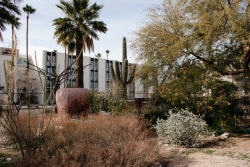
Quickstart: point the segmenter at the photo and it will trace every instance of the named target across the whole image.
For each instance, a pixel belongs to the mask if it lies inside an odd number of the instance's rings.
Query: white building
[[[59,88],[68,87],[74,87],[75,83],[75,75],[71,73],[74,69],[74,63],[76,59],[76,55],[68,55],[64,53],[60,52],[48,51],[44,50],[31,54],[29,61],[32,65],[37,65],[40,69],[39,71],[44,74],[44,79],[46,74],[46,95],[43,95],[42,90],[40,93],[36,93],[33,97],[38,104],[42,104],[42,100],[44,96],[48,99],[55,85],[55,81],[59,79],[61,80],[63,79],[62,74],[66,74],[63,76],[68,76],[69,80],[65,79],[63,83],[62,81]],[[109,70],[109,65],[114,61],[101,58],[95,58],[84,56],[84,66],[86,67],[84,70],[84,87],[92,91],[97,92],[106,92],[111,89],[112,78],[111,74]],[[145,90],[145,85],[144,87],[138,79],[135,83],[128,85],[128,98],[149,98],[148,93],[154,89],[149,89]],[[26,55],[22,55],[16,54],[16,64],[21,67],[25,69],[26,65]],[[7,48],[1,48],[0,58],[1,68],[4,66],[2,64],[4,60],[8,60],[11,58],[10,54],[5,54]],[[1,81],[3,80],[4,74],[3,69],[0,69],[0,77]],[[0,81],[0,86],[4,87],[6,83]],[[53,101],[54,96],[52,94],[50,101]],[[119,62],[120,66],[122,65],[122,62]],[[34,67],[30,64],[30,68]],[[52,74],[57,74],[58,77]],[[69,77],[70,73],[73,76]]]

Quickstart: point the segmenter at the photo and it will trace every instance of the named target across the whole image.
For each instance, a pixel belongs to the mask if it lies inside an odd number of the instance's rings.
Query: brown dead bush
[[[54,167],[67,166],[72,167],[87,166],[91,167],[95,166],[112,167],[131,167],[135,166],[139,167],[152,166],[157,166],[157,165],[161,158],[157,141],[153,137],[151,132],[144,128],[143,124],[134,115],[126,115],[114,117],[115,116],[109,116],[100,115],[91,117],[84,121],[84,125],[82,127],[82,122],[78,120],[69,120],[69,119],[59,122],[54,122],[51,129],[47,132],[42,145],[42,149],[31,157],[24,160],[20,160],[17,162],[18,166],[50,166]]]

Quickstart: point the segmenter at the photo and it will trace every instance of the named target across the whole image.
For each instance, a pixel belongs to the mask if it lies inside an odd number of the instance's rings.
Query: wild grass
[[[80,120],[61,119],[59,120],[55,117],[52,119],[50,127],[45,134],[41,142],[40,149],[33,154],[31,158],[20,159],[16,162],[17,166],[47,166],[56,167],[65,166],[72,167],[87,166],[91,167],[95,166],[112,167],[132,167],[134,166],[139,167],[156,166],[161,163],[162,158],[159,152],[159,146],[157,140],[154,139],[155,134],[145,128],[143,123],[134,115],[106,116],[102,114],[90,117],[83,122]]]

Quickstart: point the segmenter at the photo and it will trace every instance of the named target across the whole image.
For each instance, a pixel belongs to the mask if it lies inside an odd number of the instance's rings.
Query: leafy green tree
[[[170,78],[161,87],[158,92],[159,92],[155,97],[157,104],[165,103],[168,108],[178,111],[182,109],[186,109],[194,113],[199,115],[203,115],[208,124],[209,125],[215,128],[226,129],[234,125],[234,109],[237,103],[238,96],[237,91],[237,87],[232,83],[223,80],[218,78],[208,71],[205,71],[203,66],[192,61],[188,61],[180,66],[176,67],[175,72],[173,72]]]
[[[132,47],[138,61],[143,64],[137,74],[142,78],[148,77],[149,83],[153,85],[156,79],[159,86],[157,93],[158,99],[167,103],[172,108],[186,108],[197,113],[205,114],[209,123],[224,127],[232,123],[233,109],[237,98],[236,87],[231,83],[222,80],[222,78],[229,75],[249,80],[250,74],[250,51],[249,47],[250,43],[250,31],[249,27],[250,17],[250,0],[242,1],[223,0],[219,1],[215,0],[205,0],[201,1],[193,0],[164,0],[162,5],[152,8],[148,10],[148,16],[139,28],[134,33],[135,37],[132,42]]]
[[[28,54],[28,28],[29,22],[28,24],[29,16],[30,14],[34,14],[36,10],[37,9],[35,9],[31,6],[27,4],[25,4],[27,5],[23,7],[23,11],[26,13],[27,13],[26,22],[26,52],[27,66],[27,71],[29,67],[28,61],[29,63]]]
[[[9,0],[1,0],[0,3],[0,40],[3,41],[3,37],[2,32],[6,29],[6,25],[12,25],[16,28],[18,28],[20,26],[19,22],[17,22],[15,14],[16,15],[21,15],[20,9],[19,8],[16,4],[16,3]]]
[[[248,78],[250,75],[249,71],[250,53],[249,47],[250,31],[249,27],[250,15],[250,0],[243,1],[221,0],[223,1],[211,0],[205,0],[201,1],[193,0],[165,0],[162,5],[148,10],[148,19],[144,21],[140,28],[134,32],[135,37],[132,43],[132,47],[137,56],[136,58],[145,64],[145,65],[155,69],[163,82],[164,82],[167,77],[171,75],[171,70],[174,65],[182,63],[182,61],[187,59],[192,60],[196,60],[202,63],[213,72],[217,72],[220,75],[234,75],[243,74]]]
[[[71,52],[76,51],[77,58],[76,67],[75,65],[76,71],[76,87],[84,87],[84,83],[83,78],[84,74],[83,69],[83,52],[87,49],[90,53],[90,51],[94,51],[94,39],[99,40],[97,32],[106,33],[107,29],[106,24],[101,21],[97,21],[100,11],[103,7],[103,5],[99,5],[95,3],[90,6],[89,0],[74,0],[68,1],[60,0],[60,4],[55,5],[64,12],[65,16],[64,18],[58,18],[53,20],[53,26],[56,26],[54,34],[54,37],[57,38],[57,43],[67,47]]]

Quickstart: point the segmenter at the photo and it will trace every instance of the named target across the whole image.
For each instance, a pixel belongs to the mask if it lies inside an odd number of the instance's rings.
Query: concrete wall
[[[106,59],[100,58],[98,60],[98,92],[105,92],[106,90]]]
[[[84,71],[84,87],[88,89],[90,89],[90,77],[91,73],[90,75],[91,69],[91,64],[90,66],[91,62],[91,58],[86,56],[84,56],[84,58],[83,62],[84,66],[85,66],[87,67],[83,69]]]

